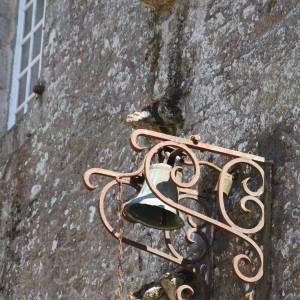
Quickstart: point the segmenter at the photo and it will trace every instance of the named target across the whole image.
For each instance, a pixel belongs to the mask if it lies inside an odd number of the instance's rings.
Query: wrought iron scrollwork
[[[173,208],[186,214],[188,223],[190,227],[186,232],[186,239],[188,243],[193,243],[192,233],[198,233],[199,227],[195,221],[196,219],[208,224],[218,227],[240,238],[252,247],[260,261],[258,269],[253,276],[247,276],[240,271],[239,267],[239,263],[243,260],[247,262],[251,262],[251,258],[243,253],[236,255],[233,259],[233,268],[238,277],[246,282],[257,282],[263,275],[263,266],[264,260],[262,250],[256,242],[250,235],[258,232],[264,227],[264,205],[259,198],[264,192],[265,187],[264,170],[258,163],[264,163],[266,158],[206,144],[200,142],[198,137],[193,136],[188,139],[181,138],[168,135],[147,130],[139,130],[134,131],[130,138],[130,144],[133,150],[138,153],[145,149],[139,145],[138,140],[141,136],[158,140],[159,142],[149,150],[143,162],[136,172],[130,173],[120,173],[98,168],[93,168],[87,171],[84,175],[84,183],[89,190],[93,190],[98,187],[91,183],[90,178],[92,174],[108,176],[115,179],[105,185],[100,194],[99,201],[99,209],[100,217],[105,227],[112,236],[117,239],[120,238],[120,234],[113,229],[106,216],[104,202],[109,191],[119,184],[121,179],[123,184],[130,186],[139,191],[140,187],[137,183],[139,179],[144,179],[155,196],[163,202]],[[253,191],[249,188],[248,184],[249,177],[242,181],[242,186],[245,194],[240,201],[240,206],[243,212],[248,213],[249,209],[247,207],[248,202],[254,202],[260,211],[260,219],[254,227],[250,228],[244,228],[238,225],[231,219],[226,210],[224,197],[227,193],[225,189],[227,177],[230,169],[238,164],[243,164],[253,167],[261,178],[261,184],[257,190]],[[202,166],[213,168],[219,172],[219,177],[217,187],[217,200],[221,215],[225,222],[222,222],[190,208],[182,204],[182,200],[187,199],[197,202],[200,196],[196,186],[200,179],[200,167]],[[179,199],[178,203],[174,202],[162,194],[153,183],[150,174],[150,166],[154,156],[161,150],[165,148],[171,149],[182,156],[182,166],[174,166],[171,171],[170,176],[172,181],[177,187],[179,191]],[[165,239],[169,254],[162,251],[132,240],[122,236],[122,242],[166,259],[179,265],[187,265],[195,262],[183,257],[173,246],[170,231],[164,231]],[[221,168],[209,162],[198,159],[194,152],[195,151],[205,151],[222,154],[232,159]],[[175,175],[185,167],[193,167],[194,172],[192,178],[187,182],[180,182]],[[177,298],[182,300],[184,290],[191,295],[195,292],[190,286],[184,285],[177,289]]]

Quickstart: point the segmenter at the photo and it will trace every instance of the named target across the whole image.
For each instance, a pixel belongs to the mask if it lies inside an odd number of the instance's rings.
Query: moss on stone
[[[270,13],[276,4],[277,0],[270,0],[267,5],[267,9],[268,13]]]

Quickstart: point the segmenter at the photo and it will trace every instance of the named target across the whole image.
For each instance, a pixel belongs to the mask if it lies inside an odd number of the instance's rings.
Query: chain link
[[[122,238],[123,231],[122,212],[122,196],[123,190],[122,181],[121,179],[117,179],[117,180],[119,184],[119,189],[117,199],[118,197],[118,226],[119,231],[118,242],[119,240],[118,249],[118,284],[119,300],[122,300],[123,296],[122,276],[122,263],[123,257]]]

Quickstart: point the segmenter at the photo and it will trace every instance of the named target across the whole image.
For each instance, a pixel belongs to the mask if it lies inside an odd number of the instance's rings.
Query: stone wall
[[[233,249],[230,244],[234,239],[224,243],[223,236],[213,241],[216,256],[211,294],[212,299],[242,299],[247,291],[256,290],[255,299],[299,299],[300,241],[299,187],[300,115],[299,85],[300,61],[300,26],[299,22],[300,6],[297,0],[221,1],[176,0],[168,11],[155,11],[136,0],[62,1],[47,1],[42,74],[46,83],[46,91],[28,114],[0,139],[0,207],[1,211],[0,242],[0,299],[118,299],[118,244],[105,230],[99,220],[97,212],[97,200],[100,189],[93,192],[86,191],[82,183],[82,174],[91,167],[99,167],[126,172],[135,170],[142,159],[129,148],[128,139],[132,129],[125,121],[128,114],[139,111],[157,101],[178,108],[184,121],[178,126],[176,135],[186,136],[199,133],[203,142],[264,156],[273,161],[273,196],[271,210],[271,232],[265,234],[268,263],[264,282],[248,286],[235,277],[232,270]],[[140,295],[144,287],[158,281],[162,275],[177,268],[172,264],[125,245],[123,263],[124,295]],[[143,238],[154,247],[161,244],[156,232],[137,225],[130,225],[129,234],[136,239]],[[11,63],[11,55],[0,54],[8,70]],[[5,78],[3,99],[7,103],[9,79]],[[9,37],[13,37],[13,28],[11,24]],[[113,205],[111,216],[117,211]],[[5,47],[1,41],[0,52]]]
[[[12,71],[12,59],[14,46],[14,42],[16,26],[15,19],[16,21],[16,0],[9,1],[5,0],[0,2],[0,137],[5,133],[6,129],[8,110],[8,105],[10,80]]]

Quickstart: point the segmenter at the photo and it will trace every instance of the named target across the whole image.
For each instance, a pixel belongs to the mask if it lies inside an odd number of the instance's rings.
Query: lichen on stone
[[[145,292],[144,296],[143,296],[142,300],[169,300],[169,299],[166,294],[163,288],[161,287],[153,287],[151,288]]]
[[[267,9],[269,13],[270,13],[276,4],[277,0],[270,0],[267,4]]]

